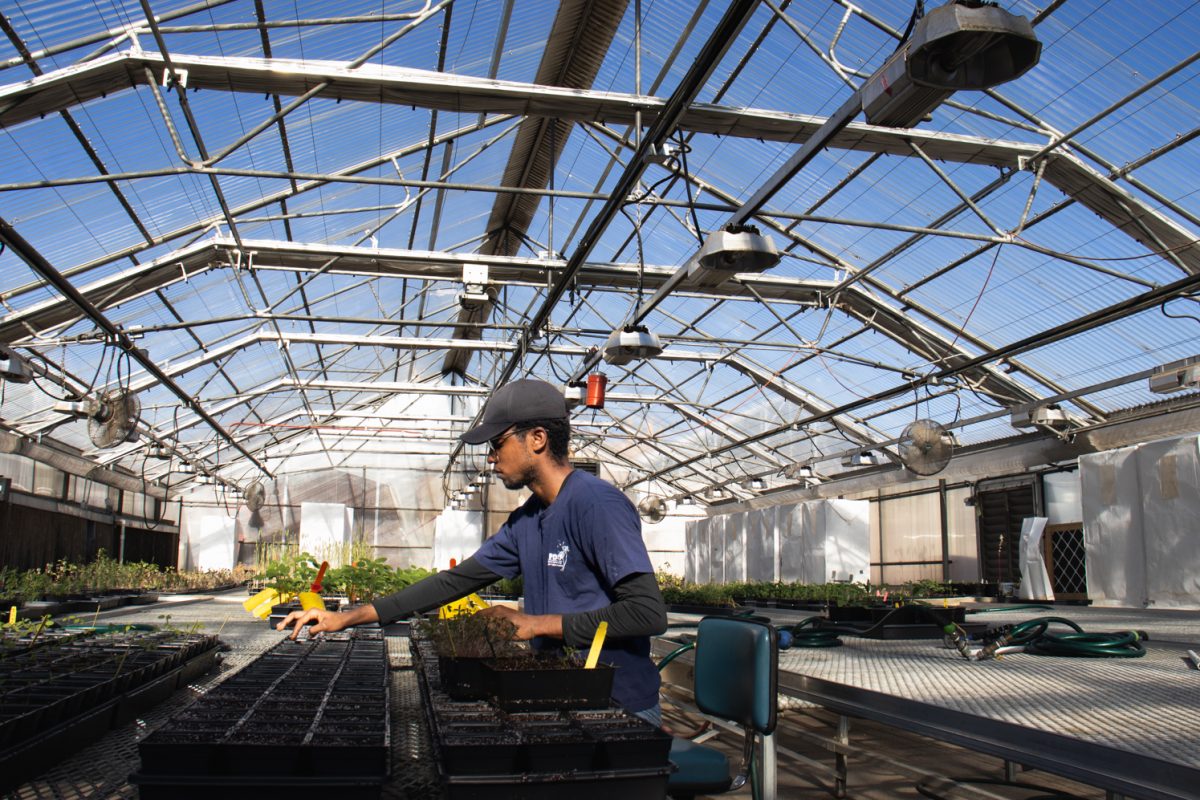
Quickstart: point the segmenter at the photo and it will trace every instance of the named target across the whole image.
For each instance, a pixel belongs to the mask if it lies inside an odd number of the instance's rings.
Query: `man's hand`
[[[340,631],[352,624],[346,620],[347,614],[320,609],[311,609],[291,612],[276,626],[277,630],[282,631],[295,626],[289,638],[296,639],[301,629],[310,622],[314,623],[309,629],[310,636],[317,633]]]
[[[476,613],[486,616],[506,619],[516,627],[516,638],[523,640],[531,639],[537,636],[545,636],[555,638],[562,638],[562,615],[529,615],[507,606],[491,606]]]

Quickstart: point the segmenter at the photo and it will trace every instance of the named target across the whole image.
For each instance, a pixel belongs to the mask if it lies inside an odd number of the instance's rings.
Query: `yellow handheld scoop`
[[[312,584],[309,591],[299,593],[299,600],[303,610],[318,609],[325,610],[325,604],[323,599],[320,594],[322,587],[322,582],[329,565],[328,561],[323,561],[316,578]]]
[[[281,601],[279,593],[274,589],[269,588],[263,590],[243,601],[243,608],[257,617],[265,619],[270,613],[273,606]]]
[[[598,626],[589,651],[585,664],[585,669],[594,669],[598,661],[607,630],[607,621],[601,621]]]

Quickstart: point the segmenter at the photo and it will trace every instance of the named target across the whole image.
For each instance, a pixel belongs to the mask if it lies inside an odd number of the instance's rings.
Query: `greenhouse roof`
[[[897,2],[477,0],[415,2],[22,0],[9,6],[0,53],[0,242],[0,339],[27,361],[33,383],[1,383],[6,443],[49,442],[175,491],[207,471],[239,486],[300,457],[330,468],[436,462],[454,482],[481,469],[485,455],[456,441],[496,385],[530,375],[568,388],[601,371],[609,381],[604,408],[574,407],[575,457],[612,464],[626,489],[655,496],[746,498],[860,470],[867,450],[889,465],[905,457],[906,428],[918,418],[937,421],[963,452],[990,452],[1036,437],[1067,444],[1127,420],[1157,419],[1195,406],[1196,395],[1151,392],[1156,369],[1197,355],[1200,264],[1197,136],[1199,11],[1192,2],[1001,2],[1010,13],[1028,18],[1041,44],[1040,61],[1020,77],[990,89],[956,91],[913,127],[869,125],[860,112],[863,83],[896,51],[919,14]],[[781,254],[766,271],[711,270],[701,248],[730,224],[752,224]],[[113,438],[86,398],[137,396],[137,423]],[[640,326],[663,346],[657,357],[604,360],[609,337]]]

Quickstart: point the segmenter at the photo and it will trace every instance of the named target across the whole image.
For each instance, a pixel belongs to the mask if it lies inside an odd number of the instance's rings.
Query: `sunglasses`
[[[507,440],[516,434],[535,429],[533,428],[514,428],[488,443],[489,449],[489,454],[496,454]]]

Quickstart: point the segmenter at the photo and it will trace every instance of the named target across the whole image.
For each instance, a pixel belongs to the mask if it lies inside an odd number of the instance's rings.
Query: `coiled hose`
[[[1087,633],[1077,623],[1061,617],[1048,616],[1033,619],[1016,625],[1005,635],[1010,645],[1024,645],[1025,652],[1036,655],[1076,657],[1125,658],[1136,658],[1146,655],[1142,641],[1146,636],[1136,631],[1129,631],[1109,633]],[[1049,626],[1057,623],[1073,628],[1074,633],[1047,633]]]

